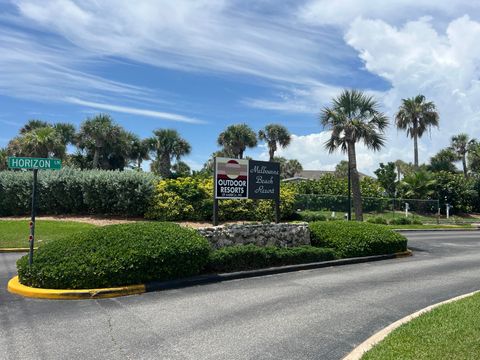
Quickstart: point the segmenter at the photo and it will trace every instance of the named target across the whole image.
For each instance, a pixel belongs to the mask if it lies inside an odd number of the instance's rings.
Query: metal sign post
[[[36,205],[36,197],[37,183],[37,179],[38,169],[33,169],[33,184],[32,193],[31,216],[30,228],[29,245],[29,265],[31,266],[33,263],[33,253],[34,247],[35,231],[35,227]]]
[[[35,235],[36,200],[37,196],[37,184],[38,170],[41,169],[60,170],[63,162],[59,159],[49,158],[38,158],[16,157],[8,157],[7,162],[9,169],[33,169],[33,175],[32,197],[31,210],[31,214],[29,242],[29,265],[33,265],[33,255]]]

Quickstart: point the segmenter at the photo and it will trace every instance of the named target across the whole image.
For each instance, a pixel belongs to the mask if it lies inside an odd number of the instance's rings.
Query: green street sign
[[[8,167],[11,169],[41,169],[60,170],[63,162],[59,159],[51,158],[40,158],[18,157],[8,157]]]

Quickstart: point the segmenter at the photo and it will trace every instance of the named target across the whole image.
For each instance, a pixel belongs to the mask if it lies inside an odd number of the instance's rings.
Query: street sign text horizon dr
[[[8,157],[8,167],[11,169],[43,169],[60,170],[62,166],[62,162],[60,159],[52,158],[41,158],[19,157]]]

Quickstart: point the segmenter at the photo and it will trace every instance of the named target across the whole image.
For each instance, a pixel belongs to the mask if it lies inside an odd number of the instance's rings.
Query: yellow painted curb
[[[413,255],[413,252],[410,250],[406,250],[405,252],[395,253],[396,258],[408,257]]]
[[[29,250],[29,248],[0,248],[0,253],[7,253],[24,252],[28,252]],[[34,248],[35,251],[38,248]]]
[[[463,299],[464,298],[469,297],[475,294],[480,292],[480,290],[452,298],[432,305],[422,309],[399,320],[391,324],[385,328],[378,332],[356,347],[353,351],[343,358],[343,360],[360,360],[366,352],[373,348],[373,347],[386,338],[389,334],[402,325],[430,311],[439,306]]]
[[[12,293],[26,297],[46,299],[59,299],[70,300],[87,299],[108,298],[122,296],[145,293],[146,291],[144,284],[110,288],[87,289],[75,290],[49,289],[35,288],[23,285],[19,281],[18,276],[14,276],[8,283],[8,291]]]

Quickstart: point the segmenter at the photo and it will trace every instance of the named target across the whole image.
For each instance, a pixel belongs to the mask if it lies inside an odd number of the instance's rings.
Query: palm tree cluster
[[[12,156],[54,157],[61,158],[68,165],[84,169],[124,170],[127,166],[141,171],[142,161],[152,159],[152,171],[164,177],[169,177],[189,174],[190,170],[186,164],[180,161],[181,157],[189,153],[191,148],[187,141],[182,138],[176,130],[166,129],[155,130],[152,137],[143,139],[125,129],[114,121],[109,114],[99,114],[84,121],[77,132],[72,124],[64,123],[51,124],[40,120],[30,120],[20,129],[19,134],[9,142],[6,149],[0,149],[0,160],[3,166],[6,162],[1,159]],[[67,154],[68,145],[76,146],[75,154]],[[177,161],[172,165],[173,160]]]
[[[244,123],[240,124],[232,124],[218,135],[217,144],[223,148],[213,153],[200,172],[209,175],[213,172],[213,159],[216,157],[229,157],[243,159],[246,149],[256,147],[259,141],[264,141],[268,147],[269,161],[279,162],[281,170],[282,177],[292,177],[302,170],[302,166],[298,160],[294,159],[287,160],[281,157],[275,157],[275,154],[279,148],[285,148],[291,143],[291,135],[287,128],[279,124],[269,124],[256,133],[251,127]]]

